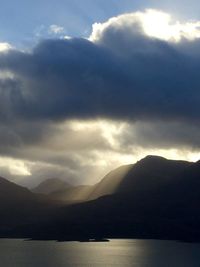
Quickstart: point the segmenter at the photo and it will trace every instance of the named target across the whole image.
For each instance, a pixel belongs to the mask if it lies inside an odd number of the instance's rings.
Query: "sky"
[[[1,2],[0,17],[0,176],[30,187],[48,178],[60,178],[75,184],[95,183],[109,171],[123,164],[131,164],[149,154],[160,155],[168,158],[195,161],[200,159],[200,82],[199,78],[200,58],[200,3],[196,1],[133,1],[99,0],[21,1],[7,1]]]

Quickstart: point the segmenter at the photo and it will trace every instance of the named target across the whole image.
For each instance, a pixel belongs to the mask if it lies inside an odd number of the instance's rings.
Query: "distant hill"
[[[120,189],[122,181],[126,178],[127,175],[134,166],[133,164],[129,165],[125,165],[118,168],[108,173],[100,182],[95,185],[94,185],[93,189],[90,194],[89,199],[92,200],[106,195],[110,195],[115,193]]]
[[[2,177],[0,177],[0,203],[2,206],[5,202],[9,203],[13,203],[20,202],[24,201],[24,199],[28,199],[32,200],[35,199],[35,195],[32,193],[26,188],[18,185],[14,183],[9,181]]]
[[[35,220],[29,221],[29,225],[21,225],[21,228],[15,228],[14,232],[17,236],[30,237],[42,239],[77,240],[86,240],[90,238],[112,237],[133,238],[150,238],[173,239],[196,241],[200,241],[200,162],[193,163],[184,161],[168,160],[162,157],[148,156],[134,164],[130,165],[122,166],[108,173],[100,182],[93,186],[84,186],[70,187],[62,191],[58,191],[50,194],[52,199],[60,198],[70,202],[69,199],[76,200],[79,193],[79,203],[70,205],[58,205],[51,214],[50,216],[46,214],[46,207],[42,213],[36,212],[35,217],[33,216],[34,212],[31,213]],[[39,203],[37,198],[31,202],[38,194],[34,194],[21,187],[17,188],[9,183],[6,191],[14,190],[14,196],[11,192],[3,197],[6,204],[6,197],[10,195],[13,204],[15,198],[27,199],[26,205],[30,207],[30,210],[34,210],[30,203]],[[16,215],[20,210],[18,205],[16,205]],[[13,237],[13,233],[11,230],[7,236]],[[39,219],[43,213],[44,220]],[[1,218],[6,215],[2,213]],[[3,184],[8,182],[3,180]],[[41,208],[36,205],[38,210]],[[19,190],[19,194],[15,193]]]
[[[160,157],[152,156],[148,156],[135,164],[118,168],[106,175],[102,181],[96,185],[96,192],[104,192],[97,188],[107,188],[111,180],[115,181],[115,176],[118,184],[113,193],[108,190],[108,194],[93,200],[62,208],[53,224],[55,227],[59,225],[59,232],[56,237],[61,239],[76,238],[113,237],[152,238],[175,239],[195,241],[200,239],[200,185],[200,164],[183,161],[168,160]],[[53,234],[49,228],[49,235],[53,237]]]
[[[66,201],[67,203],[72,202],[82,202],[96,199],[102,196],[109,195],[115,193],[123,179],[128,172],[133,166],[134,165],[126,165],[118,168],[114,170],[109,173],[98,183],[94,185],[87,185],[71,186],[67,185],[66,188],[63,184],[60,189],[58,186],[56,191],[53,182],[52,184],[52,180],[47,180],[31,191],[38,193],[46,193],[50,190],[47,190],[50,183],[52,189],[48,196],[56,200]]]
[[[51,197],[59,200],[68,201],[84,201],[93,200],[103,196],[110,195],[117,193],[130,193],[135,195],[141,194],[145,194],[163,186],[168,185],[172,182],[174,176],[180,173],[187,167],[191,165],[191,163],[186,161],[166,160],[165,158],[154,156],[148,156],[143,159],[135,164],[125,165],[115,169],[107,174],[100,182],[92,186],[87,186],[67,187],[69,188],[59,190],[50,195]]]
[[[160,189],[174,183],[178,176],[184,172],[187,168],[193,165],[193,163],[185,161],[173,160],[168,160],[162,157],[154,156],[147,156],[132,166],[121,181],[121,182],[117,190],[118,193],[143,194],[151,194],[157,190],[162,190]]]
[[[69,188],[71,185],[65,181],[62,180],[57,178],[54,178],[43,181],[39,185],[32,189],[32,192],[37,193],[44,194],[48,194],[56,192],[61,190],[61,191]]]
[[[46,219],[54,210],[56,208],[60,205],[61,207],[61,203],[53,202],[45,196],[35,194],[26,188],[9,181],[2,177],[0,177],[0,219],[1,217],[0,224],[0,235],[6,235],[5,231],[12,229],[14,229],[20,225],[26,225],[35,222],[39,222]],[[13,234],[15,235],[15,230]]]
[[[53,199],[69,202],[83,202],[96,199],[103,196],[108,195],[115,193],[118,189],[118,187],[128,172],[133,166],[134,165],[126,165],[118,168],[114,170],[109,173],[98,183],[94,185],[67,186],[69,187],[65,188],[64,186],[58,190],[54,191],[47,195]],[[46,183],[44,182],[42,185],[43,191],[41,190],[35,190],[34,188],[33,192],[45,192],[45,187]],[[45,181],[48,183],[49,180]]]

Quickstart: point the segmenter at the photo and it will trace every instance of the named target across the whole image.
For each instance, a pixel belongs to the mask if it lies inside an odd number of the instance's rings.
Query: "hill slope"
[[[22,231],[17,230],[18,235],[29,237],[49,239],[70,239],[77,240],[90,238],[111,237],[163,238],[166,239],[175,239],[199,241],[200,239],[200,162],[195,163],[167,160],[161,157],[149,156],[133,165],[123,166],[111,172],[102,179],[102,181],[93,187],[93,192],[89,194],[91,198],[98,197],[97,199],[91,200],[86,202],[58,208],[55,213],[44,222],[34,223],[28,228],[24,227]]]
[[[127,172],[123,172],[123,179],[118,179],[118,186],[114,193],[94,200],[63,208],[59,212],[57,217],[50,227],[46,225],[48,229],[48,235],[61,239],[72,239],[102,237],[121,237],[154,238],[176,239],[187,240],[200,240],[200,212],[199,208],[200,204],[200,198],[195,197],[200,195],[200,187],[196,185],[200,184],[200,171],[199,164],[182,161],[177,161],[167,160],[163,158],[149,156],[135,164],[125,168]],[[121,167],[108,174],[100,183],[103,189],[109,182],[109,178],[115,180],[115,174],[119,174],[123,167]],[[59,231],[55,237],[51,230],[54,227],[58,227]],[[184,194],[186,189],[189,194]],[[195,195],[192,192],[195,187]]]
[[[59,190],[49,195],[53,198],[64,201],[84,201],[93,200],[106,195],[111,195],[117,193],[131,193],[135,195],[141,194],[145,194],[149,192],[170,184],[175,176],[182,172],[185,168],[190,166],[192,164],[189,162],[183,161],[167,160],[161,157],[153,156],[148,156],[135,164],[125,165],[118,168],[110,172],[98,183],[92,186],[84,186],[70,187]]]
[[[64,181],[57,178],[54,178],[43,181],[39,185],[32,189],[32,192],[37,193],[44,194],[48,194],[52,193],[69,188],[72,186],[68,183]]]
[[[26,188],[18,185],[9,181],[2,177],[0,177],[0,216],[1,220],[0,225],[0,235],[6,236],[5,230],[7,231],[11,229],[14,229],[20,225],[24,225],[31,224],[37,222],[41,222],[42,220],[46,220],[49,215],[58,207],[59,203],[54,203],[46,197],[35,194],[30,191]],[[14,233],[15,236],[15,230]]]

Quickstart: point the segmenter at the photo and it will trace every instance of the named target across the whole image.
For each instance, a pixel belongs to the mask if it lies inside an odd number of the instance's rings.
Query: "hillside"
[[[35,194],[30,191],[26,188],[18,185],[9,181],[2,177],[0,177],[0,216],[1,220],[0,225],[0,235],[6,235],[5,230],[7,231],[15,228],[20,225],[26,225],[31,223],[40,222],[47,219],[47,218],[57,207],[61,205],[57,202],[53,202],[45,196]],[[15,236],[15,230],[14,233]]]
[[[125,165],[117,168],[110,172],[98,183],[92,186],[87,186],[67,187],[69,188],[59,190],[49,195],[53,198],[64,201],[84,201],[93,200],[103,196],[118,193],[130,193],[135,195],[141,194],[145,194],[153,190],[159,189],[164,186],[169,184],[173,181],[173,177],[177,175],[182,172],[185,168],[190,166],[191,162],[171,160],[167,160],[161,157],[153,156],[148,156],[143,159],[139,161],[135,164]]]
[[[105,176],[100,183],[93,186],[92,189],[86,186],[82,188],[85,195],[90,195],[91,200],[76,204],[57,207],[53,213],[42,222],[40,221],[32,222],[28,228],[26,226],[15,230],[18,236],[22,236],[47,239],[76,240],[100,237],[124,237],[176,239],[195,241],[200,240],[200,212],[199,208],[200,204],[200,162],[194,163],[183,161],[168,160],[160,157],[148,156],[135,164],[120,167],[114,170]],[[68,195],[71,199],[74,192],[69,191]],[[80,190],[81,186],[72,190]],[[67,196],[66,189],[63,194]]]
[[[56,178],[51,178],[53,179],[48,179],[42,182],[34,188],[33,187],[32,192],[42,194],[48,194],[52,193],[69,188],[72,186],[68,183],[60,179]]]
[[[163,158],[149,156],[133,165],[124,168],[128,171],[124,174],[114,193],[94,200],[60,209],[59,213],[53,223],[44,226],[48,229],[47,237],[51,236],[58,239],[73,239],[101,237],[124,237],[151,238],[174,239],[188,240],[193,241],[200,240],[200,218],[199,213],[200,197],[200,187],[198,186],[200,179],[200,172],[199,163],[193,163],[182,161],[167,160]],[[121,167],[108,174],[100,183],[103,188],[109,183],[109,179],[115,179],[115,173],[119,175],[119,170],[125,170]],[[52,226],[60,229],[55,235],[51,232]],[[195,187],[195,194],[192,193]],[[184,191],[188,191],[187,195]]]

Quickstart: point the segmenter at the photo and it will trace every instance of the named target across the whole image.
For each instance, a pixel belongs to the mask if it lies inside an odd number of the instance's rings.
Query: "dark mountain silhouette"
[[[131,237],[160,238],[190,240],[200,240],[200,234],[199,230],[200,220],[198,204],[200,203],[192,193],[194,186],[196,191],[195,196],[200,195],[200,187],[197,186],[200,178],[200,168],[197,167],[198,163],[193,163],[182,161],[167,160],[161,157],[149,156],[133,165],[123,166],[111,172],[97,185],[96,189],[99,193],[98,185],[102,188],[106,188],[106,184],[119,175],[117,183],[119,185],[111,195],[107,190],[108,195],[91,201],[61,209],[56,221],[55,225],[59,225],[60,233],[59,238],[69,238],[72,234],[79,238],[80,236],[92,238],[96,236],[111,237]],[[191,193],[184,194],[188,187]],[[70,233],[65,225],[70,225]],[[190,180],[191,174],[194,178]],[[124,176],[120,177],[119,173]]]
[[[68,183],[60,179],[56,178],[52,178],[44,181],[39,184],[39,185],[32,189],[32,192],[37,193],[44,194],[48,194],[52,193],[69,188],[72,186]]]
[[[1,217],[0,226],[0,235],[6,236],[7,231],[11,231],[12,234],[15,235],[15,231],[14,229],[20,225],[26,225],[30,223],[46,220],[47,217],[59,206],[61,206],[61,203],[53,202],[48,198],[44,196],[33,193],[26,188],[9,181],[2,177],[0,177],[0,219]]]
[[[92,191],[89,197],[90,200],[96,199],[102,196],[109,195],[116,193],[120,189],[122,181],[125,179],[127,175],[133,167],[134,165],[130,164],[132,165],[125,165],[118,168],[110,172],[98,183],[94,186]]]
[[[139,194],[145,194],[170,184],[174,176],[180,173],[187,167],[192,164],[189,162],[183,161],[167,160],[161,157],[153,156],[148,156],[135,164],[125,165],[118,168],[110,172],[98,183],[93,186],[82,186],[72,187],[62,190],[55,192],[49,196],[53,198],[65,201],[71,201],[75,200],[84,201],[93,200],[106,195],[110,195],[116,193],[131,193],[135,196]]]
[[[6,205],[9,207],[13,205],[14,204],[19,204],[23,206],[27,202],[35,201],[37,197],[26,188],[18,185],[9,181],[4,178],[0,177],[0,209],[2,210],[5,205]]]
[[[175,182],[177,175],[182,174],[182,172],[186,170],[186,168],[192,165],[192,163],[184,161],[170,160],[166,160],[165,158],[156,156],[148,156],[143,159],[139,161],[131,167],[122,180],[117,190],[118,193],[122,192],[126,193],[137,194],[145,194],[152,193],[170,184]]]
[[[84,185],[77,186],[73,186],[66,188],[62,188],[62,189],[52,193],[48,195],[53,199],[69,202],[77,202],[75,201],[82,202],[96,199],[102,196],[109,195],[115,193],[120,183],[121,183],[125,176],[132,167],[134,165],[126,165],[120,167],[115,170],[114,170],[109,173],[98,183],[92,186]]]
[[[63,206],[60,203],[47,217],[45,214],[45,220],[30,221],[29,224],[23,225],[16,227],[14,231],[15,235],[23,237],[45,239],[74,240],[86,240],[91,238],[112,237],[154,238],[188,240],[193,241],[200,241],[200,162],[194,163],[183,161],[168,160],[160,157],[152,156],[148,156],[135,164],[120,167],[107,174],[99,183],[93,186],[84,188],[88,201],[71,205]],[[70,195],[69,188],[63,191],[64,196]],[[12,236],[13,232],[7,232],[7,236]]]

